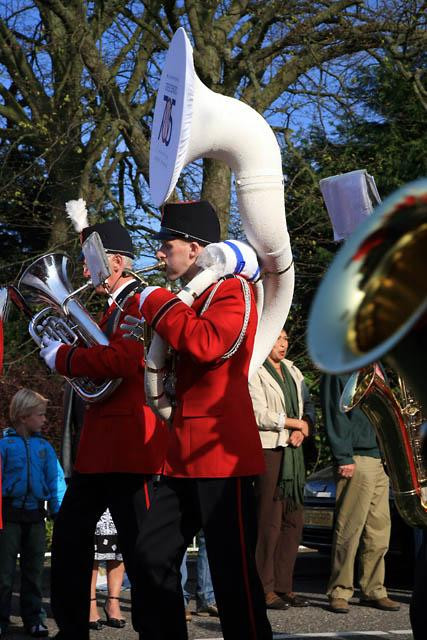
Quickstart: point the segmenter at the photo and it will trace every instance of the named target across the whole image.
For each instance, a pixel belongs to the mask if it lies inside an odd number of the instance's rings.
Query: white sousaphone
[[[222,160],[234,172],[240,216],[247,239],[259,257],[263,274],[256,290],[259,319],[249,376],[253,375],[268,355],[287,317],[292,299],[294,284],[294,271],[289,237],[286,224],[283,179],[280,149],[272,129],[261,115],[252,108],[236,99],[213,92],[202,83],[195,72],[191,44],[183,28],[179,28],[171,41],[160,82],[155,108],[150,150],[150,189],[153,202],[158,208],[169,198],[184,167],[195,160],[206,157]],[[167,345],[156,333],[147,356],[145,382],[147,402],[163,419],[170,419],[171,407],[163,391],[163,369]],[[187,286],[198,295],[219,278],[218,270],[207,268],[203,269]],[[177,295],[190,306],[194,298],[184,289]]]

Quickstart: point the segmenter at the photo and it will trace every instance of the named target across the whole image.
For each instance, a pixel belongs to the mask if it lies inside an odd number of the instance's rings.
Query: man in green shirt
[[[327,589],[331,611],[338,613],[349,613],[348,601],[354,594],[354,567],[356,555],[359,548],[359,585],[361,593],[360,604],[388,611],[399,611],[400,605],[388,598],[384,584],[385,568],[384,557],[388,549],[391,527],[389,505],[389,479],[385,473],[374,429],[366,415],[357,406],[347,413],[341,413],[339,406],[340,397],[350,375],[346,374],[341,376],[323,375],[320,390],[323,418],[333,457],[336,480],[336,507],[331,564],[331,573]]]

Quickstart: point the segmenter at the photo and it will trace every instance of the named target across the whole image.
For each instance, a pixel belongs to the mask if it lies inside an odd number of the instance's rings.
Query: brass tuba
[[[32,317],[29,324],[29,333],[39,347],[45,334],[70,346],[79,342],[88,347],[96,345],[108,346],[109,340],[88,313],[82,304],[76,299],[76,295],[90,285],[85,285],[74,291],[69,281],[68,273],[70,266],[70,259],[66,254],[56,253],[41,256],[26,269],[20,278],[18,285],[18,289],[26,298],[28,302],[38,305],[42,303],[48,305]],[[98,382],[85,377],[80,378],[66,378],[70,384],[83,400],[90,403],[105,399],[120,385],[122,379],[115,379]]]
[[[396,505],[401,516],[412,526],[425,527],[427,523],[427,469],[421,453],[421,427],[423,419],[420,409],[410,395],[403,380],[398,379],[404,405],[399,404],[388,386],[376,372],[375,366],[369,366],[352,374],[346,384],[341,397],[340,407],[345,413],[357,406],[367,415],[375,430],[391,481]]]
[[[382,358],[403,377],[426,413],[427,403],[427,387],[425,383],[425,355],[427,351],[427,277],[427,178],[407,185],[385,200],[364,223],[357,228],[338,253],[317,291],[310,313],[308,328],[308,346],[311,358],[319,369],[335,373],[356,370]]]
[[[427,412],[427,387],[425,383],[425,355],[427,351],[427,178],[406,185],[386,199],[363,224],[359,226],[338,253],[317,291],[310,313],[308,328],[308,345],[310,356],[319,369],[337,374],[362,369],[369,364],[382,359],[400,374],[411,389],[425,416]],[[413,512],[405,510],[405,516],[411,523],[421,518],[425,527],[427,519],[424,509],[423,474],[415,478],[415,455],[402,428],[390,420],[381,422],[383,448],[389,451],[387,462],[390,469],[405,466],[413,476],[410,484],[398,475],[391,474],[392,483],[398,489],[416,491],[420,505],[411,501]],[[391,401],[387,403],[394,418],[399,422]],[[374,393],[368,401],[374,404]],[[388,439],[395,444],[389,446]]]

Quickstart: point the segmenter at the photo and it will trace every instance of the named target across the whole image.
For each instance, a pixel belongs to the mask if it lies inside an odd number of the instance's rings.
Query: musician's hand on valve
[[[129,315],[125,315],[124,322],[120,324],[120,328],[125,332],[123,336],[125,339],[144,340],[144,327],[145,321],[143,318],[139,318]]]
[[[55,370],[56,354],[60,347],[64,344],[60,341],[52,339],[50,337],[45,335],[42,340],[42,347],[40,351],[40,356],[44,359],[47,366],[53,371]]]
[[[42,340],[42,344],[43,344],[43,339],[48,338],[49,341],[57,339],[52,335],[52,329],[49,325],[49,318],[46,318],[41,324],[37,325],[37,331],[39,336],[43,336]]]

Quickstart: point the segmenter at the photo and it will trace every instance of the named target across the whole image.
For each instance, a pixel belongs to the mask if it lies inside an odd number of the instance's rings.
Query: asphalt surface
[[[383,612],[375,609],[359,606],[357,596],[351,601],[350,612],[345,615],[332,613],[328,610],[325,591],[329,568],[329,559],[316,551],[301,551],[298,556],[295,573],[295,592],[303,594],[311,601],[311,606],[306,608],[291,608],[286,611],[270,611],[269,616],[276,640],[282,640],[290,638],[303,638],[307,640],[323,640],[329,637],[338,640],[410,640],[412,636],[409,620],[409,603],[411,595],[411,575],[396,563],[388,563],[386,581],[390,597],[401,602],[401,610],[397,612]],[[132,630],[130,622],[130,595],[128,589],[121,594],[121,610],[128,623],[124,629],[118,630],[106,626],[100,631],[91,631],[91,640],[137,640],[137,634]],[[206,618],[193,615],[192,621],[188,624],[189,640],[218,639],[222,638],[221,629],[218,619],[213,617]],[[23,631],[19,613],[19,601],[17,588],[13,596],[13,609],[12,622],[7,637],[13,640],[22,640],[28,637]],[[51,616],[48,597],[49,589],[49,568],[47,564],[45,574],[45,602],[48,613],[48,625],[52,636],[56,631],[56,626]],[[189,562],[189,575],[194,588],[194,561]],[[105,592],[99,592],[100,614],[105,598]],[[189,607],[194,611],[195,603],[193,599]],[[236,640],[248,640],[245,638],[236,638]]]

